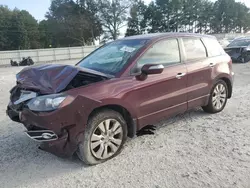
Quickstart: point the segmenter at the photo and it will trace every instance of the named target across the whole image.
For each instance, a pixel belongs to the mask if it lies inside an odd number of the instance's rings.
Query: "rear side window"
[[[224,54],[225,54],[224,50],[217,40],[216,39],[208,38],[204,38],[203,40],[206,46],[208,52],[208,56],[211,57],[218,56]]]
[[[167,39],[169,40],[165,40],[158,42],[155,44],[149,49],[145,53],[139,60],[137,66],[140,67],[141,67],[146,64],[161,64],[165,66],[168,66],[173,64],[180,63],[180,56],[179,47],[177,39]]]
[[[192,60],[206,58],[207,56],[205,47],[201,40],[198,38],[183,38],[183,40],[186,56],[187,60]]]

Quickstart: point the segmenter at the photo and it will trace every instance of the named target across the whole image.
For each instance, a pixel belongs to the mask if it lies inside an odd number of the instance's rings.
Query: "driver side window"
[[[165,67],[171,65],[175,64],[180,63],[180,56],[179,47],[177,39],[166,39],[168,40],[163,40],[156,43],[144,53],[142,57],[138,60],[136,68],[137,69],[132,72],[138,72],[143,65],[148,64],[161,64],[165,66]]]

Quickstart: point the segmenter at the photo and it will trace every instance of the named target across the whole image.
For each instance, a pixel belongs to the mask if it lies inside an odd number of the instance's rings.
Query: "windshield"
[[[136,54],[136,53],[139,49],[145,45],[148,40],[144,39],[137,39],[135,40],[120,40],[109,43],[94,52],[80,62],[79,61],[78,66],[85,68],[91,69],[97,71],[107,74],[114,75],[120,71],[121,71],[124,66],[128,63],[129,58]]]
[[[245,46],[249,46],[250,44],[250,39],[242,39],[238,40],[235,40],[231,42],[228,46],[229,47],[236,47]]]

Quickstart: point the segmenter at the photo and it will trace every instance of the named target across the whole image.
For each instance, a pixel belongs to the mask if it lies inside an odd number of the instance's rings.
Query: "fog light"
[[[42,138],[46,139],[50,139],[55,135],[48,133],[44,133],[40,136],[42,136]]]

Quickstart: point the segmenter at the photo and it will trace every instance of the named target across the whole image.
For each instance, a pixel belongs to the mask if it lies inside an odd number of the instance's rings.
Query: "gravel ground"
[[[8,102],[9,95],[8,91],[15,83],[14,75],[21,69],[12,67],[0,69],[0,165],[0,188],[24,187],[29,188],[39,187],[48,188],[59,187],[63,188],[90,187],[108,187],[117,188],[126,187],[173,188],[178,187],[183,188],[210,187],[214,188],[218,187],[229,188],[241,187],[250,188],[250,64],[234,64],[234,70],[236,74],[233,97],[228,103],[224,111],[218,114],[212,115],[204,113],[201,109],[197,109],[159,123],[155,135],[147,135],[130,140],[126,144],[121,154],[115,158],[105,163],[96,166],[88,167],[84,166],[75,156],[73,159],[62,159],[45,152],[38,149],[38,145],[27,137],[23,132],[25,130],[22,125],[10,121],[5,114],[5,109]]]

